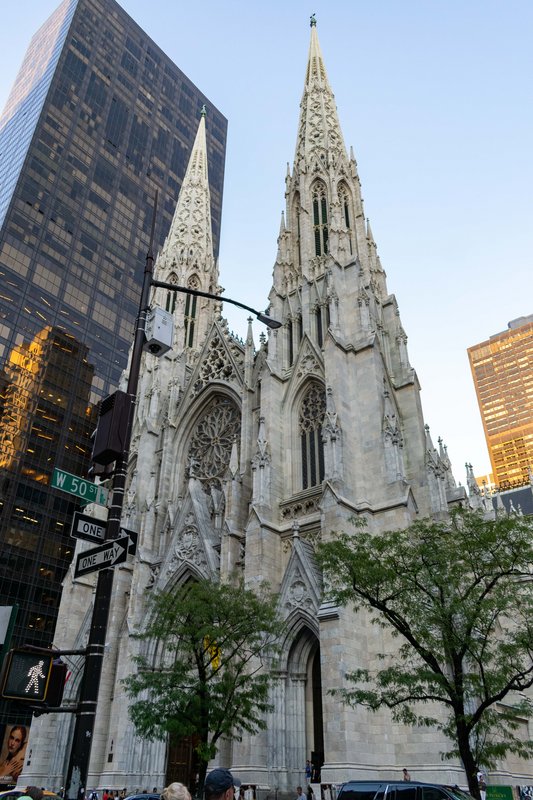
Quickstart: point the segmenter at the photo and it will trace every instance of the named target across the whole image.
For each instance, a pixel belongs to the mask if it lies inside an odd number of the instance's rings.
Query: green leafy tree
[[[204,581],[188,583],[174,591],[155,593],[151,601],[147,625],[139,637],[148,643],[144,650],[150,654],[137,657],[138,671],[124,680],[128,695],[135,699],[130,708],[130,715],[139,734],[148,739],[165,739],[169,733],[179,738],[193,735],[198,738],[197,750],[200,765],[198,793],[202,792],[208,761],[215,756],[220,738],[240,739],[243,732],[252,733],[265,728],[264,715],[270,708],[268,700],[270,679],[268,669],[264,669],[263,656],[273,654],[281,629],[276,610],[276,599],[263,587],[259,594],[244,588],[242,584],[232,585]]]
[[[358,524],[351,535],[344,533],[319,546],[319,559],[331,586],[331,596],[339,603],[370,610],[374,621],[400,640],[392,652],[380,655],[384,666],[372,673],[362,668],[347,675],[349,687],[336,692],[348,705],[362,704],[373,710],[388,706],[396,721],[439,728],[452,743],[450,750],[442,754],[444,758],[461,757],[471,794],[480,797],[476,777],[479,766],[493,767],[495,760],[509,753],[525,758],[533,755],[533,741],[525,739],[520,725],[533,713],[531,695],[524,694],[533,685],[533,520],[515,516],[488,521],[476,512],[457,511],[444,521],[420,520],[404,530],[373,534]]]

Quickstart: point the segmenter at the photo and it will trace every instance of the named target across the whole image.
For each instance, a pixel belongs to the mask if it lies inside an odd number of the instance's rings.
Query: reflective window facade
[[[47,646],[52,640],[61,581],[72,557],[74,540],[69,537],[71,516],[79,501],[48,487],[54,466],[85,476],[97,402],[116,388],[131,343],[149,237],[155,192],[159,191],[154,250],[161,246],[168,231],[203,105],[208,109],[206,117],[214,247],[218,252],[227,126],[226,119],[114,0],[66,0],[34,36],[0,123],[0,605],[20,604],[16,640]]]
[[[533,468],[533,315],[509,323],[509,329],[493,336],[488,340],[468,348],[468,353],[482,418],[493,471],[493,479],[503,490],[529,483],[529,470]]]

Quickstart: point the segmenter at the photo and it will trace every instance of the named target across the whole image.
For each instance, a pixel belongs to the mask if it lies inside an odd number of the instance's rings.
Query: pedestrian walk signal
[[[0,694],[3,699],[28,701],[36,703],[45,702],[53,666],[54,654],[38,653],[25,650],[11,650],[8,655],[1,679]]]

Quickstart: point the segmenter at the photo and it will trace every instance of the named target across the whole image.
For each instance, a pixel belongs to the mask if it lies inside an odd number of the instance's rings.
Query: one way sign
[[[77,559],[74,577],[77,578],[90,573],[106,568],[115,566],[126,561],[130,542],[127,536],[122,538],[109,541],[102,545],[79,554]]]

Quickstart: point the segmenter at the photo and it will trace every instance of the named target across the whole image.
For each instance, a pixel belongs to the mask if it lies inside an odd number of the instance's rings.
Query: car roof
[[[462,795],[470,796],[467,789],[462,789],[456,785],[433,782],[412,781],[405,781],[401,778],[394,780],[374,780],[370,779],[364,780],[350,780],[343,783],[339,790],[339,795],[343,789],[355,788],[359,786],[372,786],[376,787],[385,786],[393,786],[391,785],[401,786],[406,788],[410,786],[418,786],[445,789],[451,792],[455,792],[460,791]]]
[[[159,800],[161,794],[157,793],[135,793],[127,796],[124,800],[134,800],[132,799],[141,800],[149,800],[153,798],[153,800]]]
[[[434,782],[425,782],[413,780],[409,781],[404,781],[401,777],[398,779],[385,779],[349,780],[343,783],[341,788],[350,785],[388,785],[397,784],[407,786],[410,784],[416,785],[442,787],[451,789],[454,788],[451,784],[445,784]]]

